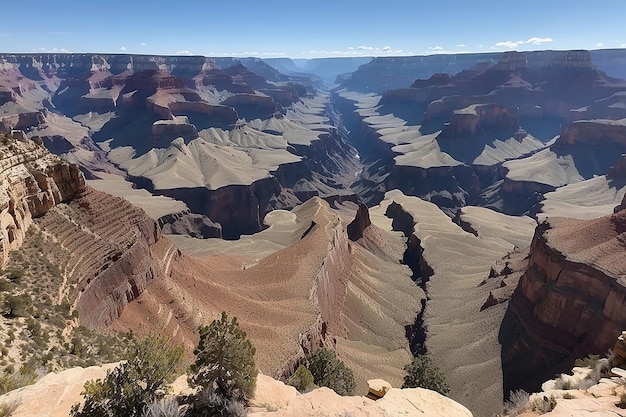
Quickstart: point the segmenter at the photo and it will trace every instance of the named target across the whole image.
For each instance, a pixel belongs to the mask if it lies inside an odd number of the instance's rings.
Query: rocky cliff
[[[626,147],[626,122],[623,120],[580,120],[565,126],[554,146],[562,146],[582,144],[593,145],[602,145],[604,146],[614,144],[620,145]]]
[[[117,319],[127,304],[138,296],[153,279],[163,274],[164,266],[162,255],[155,247],[162,243],[159,229],[156,223],[143,212],[124,200],[96,191],[85,185],[84,177],[76,165],[70,164],[49,153],[43,146],[29,139],[21,132],[15,132],[10,136],[1,136],[0,141],[0,176],[0,240],[2,244],[2,263],[6,260],[9,251],[18,249],[23,241],[27,230],[34,222],[44,233],[51,246],[45,249],[63,273],[64,281],[58,297],[67,297],[79,312],[80,324],[92,329],[99,329],[109,325]],[[177,252],[169,252],[168,262]]]
[[[538,227],[532,242],[528,268],[519,281],[500,331],[505,392],[519,388],[535,391],[541,382],[556,372],[562,372],[572,367],[573,360],[591,354],[602,354],[612,347],[615,339],[626,324],[625,307],[626,294],[624,244],[626,229],[626,212],[622,211],[613,215],[593,220],[578,220],[552,217]]]
[[[248,185],[233,185],[221,187],[214,190],[205,187],[189,188],[184,187],[164,189],[154,189],[152,185],[137,178],[135,182],[141,184],[155,195],[164,195],[185,202],[193,213],[201,213],[220,225],[222,236],[227,239],[235,239],[244,234],[250,234],[260,231],[263,227],[262,221],[265,215],[273,208],[280,193],[280,185],[275,178],[269,177],[255,181]]]
[[[369,92],[383,92],[388,89],[394,89],[406,87],[412,84],[416,78],[428,79],[435,73],[455,74],[465,69],[486,61],[494,63],[500,59],[502,53],[484,54],[460,54],[402,57],[380,57],[372,59],[369,63],[361,65],[348,79],[344,80],[341,85],[354,91]]]
[[[20,131],[14,131],[8,135],[0,134],[0,238],[2,253],[0,259],[0,264],[4,263],[10,250],[19,248],[30,225],[34,218],[40,217],[57,204],[68,201],[85,188],[83,176],[75,165],[71,165],[48,153],[42,145],[30,140]]]
[[[481,132],[491,130],[509,130],[516,131],[519,127],[519,117],[517,111],[495,104],[491,103],[489,104],[478,104],[469,106],[463,109],[453,111],[448,125],[443,129],[443,135],[451,137],[463,137],[474,136]]]

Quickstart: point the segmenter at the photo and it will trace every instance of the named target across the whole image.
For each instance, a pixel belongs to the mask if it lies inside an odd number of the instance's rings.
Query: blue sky
[[[555,0],[496,1],[490,0],[458,1],[432,0],[427,2],[414,0],[353,1],[331,0],[299,1],[256,0],[152,1],[126,0],[93,1],[41,0],[30,2],[1,0],[0,53],[62,52],[131,53],[178,55],[292,57],[415,55],[464,52],[488,52],[508,50],[569,49],[593,49],[626,47],[626,0],[587,1]]]

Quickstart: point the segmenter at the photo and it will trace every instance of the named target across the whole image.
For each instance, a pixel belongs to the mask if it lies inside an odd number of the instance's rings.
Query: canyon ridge
[[[626,49],[612,49],[309,60],[306,65],[285,59],[86,54],[0,54],[0,228],[4,313],[0,318],[0,337],[11,341],[2,353],[5,376],[18,369],[55,371],[116,361],[129,335],[166,334],[191,354],[198,341],[198,328],[226,312],[235,316],[256,348],[256,363],[261,373],[285,382],[317,347],[331,348],[354,372],[357,393],[367,394],[369,380],[382,378],[398,389],[414,354],[428,354],[448,378],[450,397],[479,417],[499,413],[512,391],[540,392],[543,382],[572,369],[576,359],[609,351],[626,324]]]

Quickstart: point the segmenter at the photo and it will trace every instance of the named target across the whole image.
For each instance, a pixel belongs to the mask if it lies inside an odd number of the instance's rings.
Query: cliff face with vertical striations
[[[47,248],[64,275],[65,282],[59,294],[74,303],[79,313],[80,324],[93,329],[103,328],[116,320],[128,303],[139,296],[153,279],[163,275],[166,269],[164,261],[166,254],[168,262],[179,254],[176,250],[160,250],[168,246],[162,239],[158,225],[142,211],[124,200],[94,190],[86,185],[83,175],[76,166],[63,161],[51,154],[39,144],[29,139],[21,132],[17,131],[8,136],[0,134],[0,224],[1,264],[5,262],[10,251],[19,249],[29,228],[33,223],[44,232],[51,247]]]
[[[40,145],[26,138],[23,132],[16,131],[9,135],[0,135],[0,238],[2,254],[0,258],[0,264],[4,263],[9,251],[20,247],[27,230],[34,218],[42,216],[55,205],[69,200],[84,188],[84,178],[76,166],[69,164],[50,154]]]
[[[528,390],[536,389],[541,382],[556,372],[562,372],[572,367],[573,360],[591,353],[602,354],[612,347],[616,337],[626,325],[626,242],[626,210],[616,214],[592,220],[580,220],[560,218],[549,219],[537,228],[531,247],[529,265],[512,297],[508,312],[502,325],[500,334],[505,392],[520,388]]]

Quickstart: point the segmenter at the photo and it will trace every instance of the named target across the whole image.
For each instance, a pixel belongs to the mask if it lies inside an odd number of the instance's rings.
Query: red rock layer
[[[113,323],[121,314],[127,304],[139,296],[154,279],[162,276],[172,258],[179,255],[177,250],[156,250],[169,242],[161,242],[162,238],[157,224],[142,211],[124,200],[88,187],[65,207],[55,207],[37,223],[58,246],[59,252],[58,259],[67,276],[69,299],[75,299],[81,325],[94,329],[100,329]]]
[[[626,210],[616,214],[593,220],[551,219],[538,227],[532,243],[528,269],[521,278],[511,300],[508,322],[506,318],[501,335],[505,391],[522,387],[531,389],[545,379],[545,375],[571,366],[574,359],[591,354],[603,354],[613,345],[615,339],[626,325]],[[506,335],[506,327],[515,330]]]
[[[556,145],[590,144],[595,145],[617,144],[626,146],[626,124],[619,122],[604,120],[592,120],[590,121],[580,121],[574,122],[566,126],[557,140]]]

